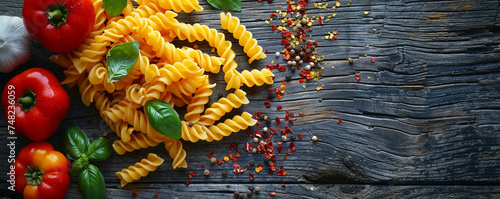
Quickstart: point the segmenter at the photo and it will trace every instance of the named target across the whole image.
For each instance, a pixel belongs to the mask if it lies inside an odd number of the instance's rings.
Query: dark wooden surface
[[[499,198],[500,194],[500,37],[499,1],[495,0],[481,0],[477,1],[455,0],[451,1],[373,0],[354,1],[347,7],[347,0],[340,0],[342,7],[335,9],[308,9],[309,15],[337,15],[322,26],[315,26],[311,36],[320,42],[318,54],[324,54],[327,63],[321,80],[300,84],[298,75],[290,72],[276,72],[275,85],[256,87],[254,95],[247,95],[251,103],[238,110],[252,113],[259,110],[273,118],[284,116],[284,111],[276,111],[277,105],[296,113],[300,111],[304,113],[291,128],[296,133],[304,134],[304,139],[294,142],[298,149],[287,160],[283,160],[283,154],[278,154],[278,165],[283,165],[288,174],[283,176],[270,175],[264,171],[255,175],[255,182],[249,182],[248,171],[240,175],[231,174],[232,162],[216,166],[211,165],[206,155],[213,150],[217,159],[228,154],[230,143],[237,142],[243,155],[236,163],[247,166],[250,159],[262,163],[265,157],[242,151],[243,144],[252,140],[245,132],[234,134],[218,142],[183,143],[187,152],[188,169],[171,169],[171,161],[163,146],[128,153],[123,156],[114,153],[106,162],[97,165],[105,177],[110,198],[130,197],[132,192],[138,193],[140,198],[152,198],[156,192],[163,198],[231,198],[236,190],[245,192],[248,186],[261,186],[262,192],[250,198],[269,198],[268,192],[276,192],[278,197],[307,198],[407,198],[415,197],[432,198]],[[243,0],[243,12],[234,12],[264,48],[269,50],[268,58],[248,65],[246,56],[231,36],[226,34],[237,54],[236,60],[242,68],[262,68],[273,60],[278,61],[273,53],[282,49],[279,32],[272,32],[263,21],[285,1],[262,2]],[[66,88],[71,98],[71,110],[55,135],[48,140],[59,149],[60,135],[68,126],[79,125],[91,139],[96,139],[107,129],[95,108],[83,106],[77,88]],[[145,157],[150,152],[154,152],[166,159],[166,163],[148,176],[119,189],[119,182],[114,173]],[[42,67],[50,70],[62,81],[64,77],[62,69],[47,59],[51,54],[35,41],[32,59],[9,74],[0,74],[0,87],[4,87],[7,81],[15,75],[31,67]],[[205,1],[200,1],[205,11],[200,13],[180,14],[179,21],[187,23],[201,23],[220,30],[219,11],[211,8]],[[7,190],[7,139],[3,132],[0,144],[0,196],[19,197]],[[281,101],[273,100],[271,109],[266,109],[263,103],[267,88],[277,88],[288,73],[294,78],[287,84],[285,96]],[[21,16],[21,0],[5,0],[0,7],[0,15]],[[223,75],[215,75],[211,81],[217,83],[212,100],[216,100],[217,93],[224,91]],[[66,197],[75,198],[80,197],[75,178]],[[7,131],[4,110],[0,108],[0,132]],[[188,188],[182,183],[188,179],[187,170],[198,174]],[[338,30],[338,40],[325,40],[324,36],[331,30]],[[30,141],[19,135],[17,152]],[[204,177],[202,165],[215,172],[216,176]],[[226,180],[221,175],[223,169],[230,170]],[[200,46],[207,52],[207,43],[201,41]],[[314,134],[319,138],[316,143],[309,140]],[[354,59],[352,66],[346,62],[348,56]],[[354,74],[361,75],[361,81],[355,81]],[[324,83],[323,91],[315,90]],[[113,134],[109,138],[114,141],[118,137]],[[179,46],[192,44],[176,42]],[[288,188],[280,188],[284,182]],[[333,5],[334,1],[322,2]]]

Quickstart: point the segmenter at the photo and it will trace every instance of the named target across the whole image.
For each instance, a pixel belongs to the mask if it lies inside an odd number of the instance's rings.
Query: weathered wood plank
[[[326,183],[453,184],[498,184],[500,147],[500,51],[499,2],[494,0],[468,1],[354,1],[348,6],[341,0],[342,7],[332,10],[310,9],[310,16],[338,14],[321,26],[315,26],[311,38],[320,41],[319,54],[325,54],[325,67],[322,80],[301,84],[297,72],[276,72],[275,85],[255,88],[254,94],[248,96],[251,102],[238,111],[255,112],[259,110],[272,118],[285,116],[283,112],[275,109],[279,104],[293,112],[305,112],[305,117],[299,117],[292,131],[306,135],[304,139],[294,142],[298,149],[287,160],[283,160],[283,154],[278,154],[278,165],[284,165],[288,176],[271,176],[264,171],[255,176],[255,183],[271,184],[280,196],[322,198],[326,197],[397,198],[409,196],[433,198],[440,197],[480,197],[491,198],[498,197],[498,186],[385,186],[363,185],[319,185],[306,183]],[[211,166],[206,156],[210,150],[215,152],[217,158],[228,155],[229,143],[240,143],[240,152],[244,143],[253,141],[243,131],[217,142],[184,143],[188,156],[188,169],[171,170],[170,161],[162,145],[120,156],[115,154],[103,164],[98,165],[110,185],[116,188],[118,181],[115,172],[132,164],[153,151],[168,160],[156,173],[122,189],[109,188],[111,197],[127,196],[134,190],[143,190],[148,197],[158,191],[161,195],[173,192],[172,197],[209,197],[230,196],[239,183],[249,183],[248,171],[240,175],[230,174],[226,180],[220,175],[223,170],[232,170],[232,163],[225,163],[219,166]],[[205,9],[202,13],[180,14],[179,20],[188,23],[201,23],[224,32],[233,45],[241,69],[261,68],[273,61],[280,61],[273,53],[283,50],[280,44],[281,34],[272,31],[264,22],[279,5],[284,5],[282,1],[264,2],[244,0],[242,12],[233,12],[253,34],[264,48],[269,50],[268,58],[248,65],[246,56],[233,38],[220,28],[219,11],[212,9],[202,0],[202,4]],[[94,107],[84,107],[76,88],[66,88],[71,97],[71,110],[58,132],[49,141],[59,147],[60,135],[68,126],[81,126],[92,139],[99,137],[106,129]],[[0,87],[4,86],[11,77],[31,67],[46,67],[63,81],[62,69],[47,60],[50,54],[35,41],[33,58],[10,74],[0,74]],[[271,109],[266,109],[263,104],[267,89],[278,87],[287,74],[291,74],[293,80],[287,83],[285,96],[281,101],[273,100]],[[0,9],[0,13],[19,16],[22,4],[19,0],[9,0]],[[245,152],[236,163],[246,166],[251,159],[263,163],[263,156]],[[212,81],[218,83],[211,100],[216,101],[217,93],[226,93],[222,75],[214,75]],[[187,178],[187,170],[200,174],[191,181],[195,184],[187,188],[182,184]],[[202,177],[201,164],[207,167],[217,175],[207,178]],[[338,40],[324,40],[327,31],[338,30]],[[0,133],[5,131],[6,123],[0,107]],[[7,161],[0,161],[0,172],[7,172]],[[69,195],[78,195],[74,178]],[[17,151],[29,141],[20,136]],[[0,139],[0,151],[6,151],[6,139]],[[306,191],[309,186],[333,192]],[[207,42],[200,42],[200,47],[209,53]],[[318,142],[309,141],[312,134],[320,137]],[[283,190],[279,187],[283,181],[291,186]],[[347,64],[347,57],[355,58],[353,64]],[[361,75],[361,81],[355,81],[354,74]],[[176,41],[177,46],[193,44]],[[334,190],[354,190],[342,194]],[[315,90],[324,83],[323,91]],[[110,139],[115,140],[118,136],[111,134]],[[337,119],[342,119],[343,123],[337,124]],[[371,11],[366,16],[362,11]],[[375,63],[370,63],[373,56]]]

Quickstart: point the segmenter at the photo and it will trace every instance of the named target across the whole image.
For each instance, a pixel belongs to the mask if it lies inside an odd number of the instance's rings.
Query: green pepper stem
[[[68,15],[68,11],[66,7],[63,4],[59,3],[58,4],[50,6],[46,12],[45,13],[49,22],[57,27],[58,27],[66,22]]]
[[[27,112],[33,108],[36,104],[36,94],[29,89],[21,95],[17,102],[22,110],[25,112]]]
[[[40,184],[43,178],[44,174],[44,172],[37,166],[28,166],[24,175],[26,179],[26,183],[31,185],[35,185],[35,186]]]

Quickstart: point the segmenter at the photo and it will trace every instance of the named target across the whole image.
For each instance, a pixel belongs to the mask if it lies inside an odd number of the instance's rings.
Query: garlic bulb
[[[8,16],[0,16],[0,23],[2,26],[0,29],[0,72],[5,73],[11,72],[18,66],[26,62],[30,59],[33,39],[28,33],[24,26],[23,21],[20,17]]]

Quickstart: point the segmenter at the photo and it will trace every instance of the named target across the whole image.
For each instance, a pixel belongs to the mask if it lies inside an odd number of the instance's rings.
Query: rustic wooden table
[[[313,8],[311,2],[307,14],[317,16],[337,15],[321,26],[315,24],[311,39],[319,40],[318,53],[325,55],[325,67],[321,80],[299,83],[297,73],[276,71],[275,85],[256,87],[253,94],[248,96],[251,103],[238,110],[252,113],[260,110],[271,118],[284,116],[284,110],[304,113],[291,128],[295,134],[303,133],[304,139],[294,141],[297,148],[285,161],[280,153],[276,164],[284,166],[287,176],[269,175],[265,166],[263,172],[256,174],[251,166],[256,181],[249,181],[248,171],[240,175],[232,174],[233,162],[211,165],[206,155],[212,150],[219,159],[228,154],[230,143],[237,143],[242,157],[235,162],[245,167],[253,159],[260,165],[265,160],[264,156],[243,151],[244,144],[253,140],[244,131],[215,142],[184,143],[189,168],[173,170],[170,165],[171,161],[162,145],[121,155],[114,153],[107,161],[97,164],[106,179],[108,198],[128,198],[135,192],[141,198],[153,198],[157,192],[161,198],[232,198],[234,191],[246,192],[248,186],[260,186],[262,192],[249,198],[269,198],[269,192],[276,192],[276,197],[291,198],[410,198],[414,197],[443,198],[500,197],[500,8],[498,0],[460,0],[438,1],[388,0],[354,0],[348,5],[348,0],[340,0],[341,6],[334,10]],[[280,33],[272,31],[264,22],[270,14],[286,5],[285,0],[264,1],[242,0],[243,12],[233,12],[268,52],[268,58],[249,65],[241,47],[233,45],[240,68],[263,68],[272,61],[280,61],[273,54],[283,49]],[[65,87],[71,98],[71,109],[55,135],[47,140],[61,151],[60,136],[68,126],[80,126],[93,141],[109,130],[94,106],[87,107],[81,102],[78,89]],[[121,188],[115,173],[144,157],[153,151],[168,161],[148,176]],[[61,82],[64,78],[63,69],[47,59],[52,53],[44,49],[38,42],[34,42],[32,59],[11,73],[0,75],[0,87],[4,87],[9,79],[30,67],[43,67],[54,73]],[[16,198],[20,195],[7,190],[8,167],[7,124],[4,115],[4,108],[0,108],[0,173],[0,196]],[[178,20],[187,23],[202,23],[226,33],[228,39],[236,44],[236,40],[220,28],[219,11],[210,7],[205,0],[200,1],[205,11],[191,14],[180,13]],[[273,99],[271,109],[264,108],[264,100],[268,88],[277,88],[288,73],[292,76],[282,100]],[[22,0],[3,0],[0,15],[21,16]],[[212,76],[212,82],[217,83],[212,100],[216,100],[217,93],[225,93],[223,75]],[[73,178],[66,198],[81,198],[75,177]],[[19,135],[15,145],[17,152],[31,141]],[[338,40],[326,40],[327,31],[338,30]],[[198,174],[187,188],[184,183],[188,178],[188,170]],[[202,165],[216,175],[204,177]],[[207,42],[199,42],[201,49],[209,49]],[[223,170],[230,171],[226,179],[221,176]],[[176,41],[177,46],[193,45]],[[119,138],[113,133],[109,137],[112,141]],[[317,136],[319,141],[311,142],[311,136]],[[354,59],[353,65],[346,62],[349,57]],[[354,74],[359,74],[362,80],[356,81]],[[284,108],[280,112],[275,109],[280,105]],[[321,1],[333,5],[336,1]],[[274,141],[279,141],[281,136],[275,136]],[[323,84],[323,90],[315,90]],[[262,129],[254,126],[251,130]]]

